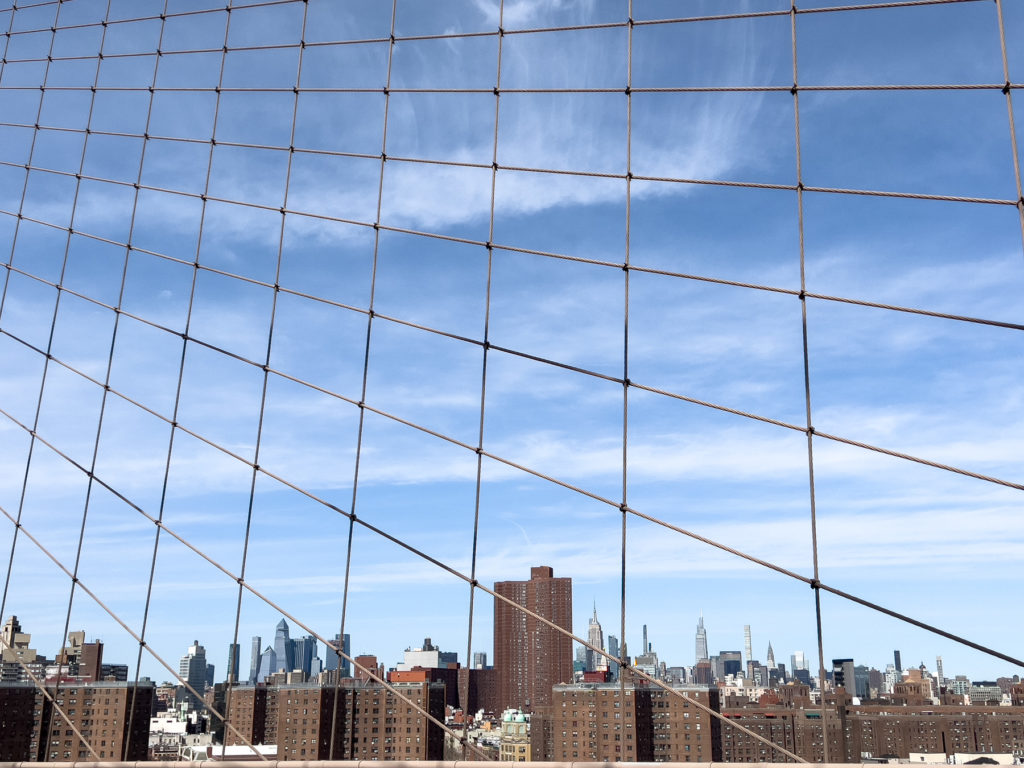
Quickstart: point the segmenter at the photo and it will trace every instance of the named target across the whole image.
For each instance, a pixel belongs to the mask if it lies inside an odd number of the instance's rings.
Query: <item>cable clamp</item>
[[[1010,81],[1006,81],[1006,82],[1004,86],[1001,90],[1004,95],[1009,95],[1011,91],[1011,85]]]
[[[629,387],[633,384],[631,384],[631,380],[627,377],[623,379],[623,383],[624,387]]]
[[[815,590],[820,589],[821,585],[820,581],[816,579],[810,579],[809,584],[810,588]]]
[[[814,435],[815,433],[815,428],[811,425],[807,426],[807,431],[808,435]]]
[[[796,83],[793,83],[795,84],[791,87],[790,92],[792,95],[796,95],[798,92],[798,87]]]
[[[630,94],[631,96],[631,87],[629,86],[627,86],[624,90],[625,95],[629,96]]]
[[[498,32],[499,36],[503,36],[505,35],[505,31],[503,27],[499,27],[498,30]]]
[[[805,290],[801,289],[797,295],[800,300],[803,301],[806,299],[806,294]]]
[[[482,348],[485,350],[490,350],[492,346],[490,342],[488,340],[484,340],[482,343]]]
[[[619,505],[619,510],[624,514],[628,513],[629,509],[627,505],[624,502]]]
[[[388,158],[385,152],[382,152],[381,155],[382,162],[386,162]]]

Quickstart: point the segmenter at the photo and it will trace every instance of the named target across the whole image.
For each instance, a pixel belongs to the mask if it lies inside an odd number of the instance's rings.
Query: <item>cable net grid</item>
[[[619,504],[695,532],[717,524],[724,535],[708,537],[808,574],[808,548],[785,554],[759,549],[760,531],[748,519],[723,524],[707,503],[679,510],[680,490],[707,492],[721,468],[704,463],[695,481],[664,465],[694,463],[694,448],[726,465],[738,497],[734,457],[751,438],[736,427],[729,407],[790,428],[760,447],[760,459],[788,454],[787,481],[779,483],[777,505],[801,508],[807,543],[807,457],[797,478],[792,447],[805,439],[800,297],[805,291],[800,257],[804,239],[835,239],[835,220],[852,214],[877,227],[881,210],[964,218],[959,235],[966,242],[983,224],[1003,238],[988,247],[1013,255],[982,262],[989,288],[1006,273],[1020,275],[1019,173],[1005,139],[1007,106],[1012,121],[1012,83],[1004,95],[997,70],[981,86],[921,92],[919,104],[944,102],[961,112],[962,96],[986,101],[990,131],[1001,130],[1003,161],[991,179],[890,177],[894,193],[991,202],[969,204],[834,193],[875,190],[841,167],[815,171],[815,143],[829,141],[833,123],[814,124],[829,96],[802,84],[795,95],[777,66],[770,91],[643,93],[631,39],[643,25],[465,37],[495,67],[478,66],[455,86],[476,86],[477,93],[430,93],[451,90],[451,72],[442,70],[437,83],[414,79],[426,71],[423,55],[402,94],[402,50],[438,50],[460,38],[324,45],[319,50],[371,49],[386,86],[365,92],[315,94],[295,75],[309,51],[280,37],[288,24],[269,24],[267,14],[305,15],[302,2],[160,17],[108,25],[133,31],[113,36],[113,53],[101,59],[95,93],[89,87],[48,85],[60,35],[35,19],[89,5],[75,2],[18,9],[7,41],[33,38],[5,59],[2,95],[28,112],[3,127],[23,139],[2,169],[25,190],[12,204],[4,203],[12,242],[0,325],[11,354],[47,371],[39,403],[31,395],[4,406],[28,481],[3,506],[39,534],[35,519],[50,521],[52,503],[31,503],[59,475],[75,488],[61,498],[64,563],[91,549],[81,496],[93,488],[132,488],[125,496],[236,574],[247,543],[268,544],[286,535],[272,489],[285,480],[319,503],[322,519],[344,542],[348,521],[321,503],[352,511],[468,575],[476,565],[469,553],[503,551],[510,523],[533,539],[559,541],[552,514],[580,504],[574,491],[553,501],[535,489],[549,489],[551,478],[596,497],[581,519],[613,520]],[[981,359],[981,395],[1013,375],[1012,344],[1019,343],[1012,303],[916,290],[913,271],[906,272],[900,290],[873,292],[885,280],[885,260],[871,264],[869,301],[983,321],[956,324],[946,335]],[[794,179],[792,147],[769,173],[753,164],[737,182],[717,179],[700,142],[720,137],[744,98],[788,107],[790,137],[794,96],[804,99],[800,148],[806,173]],[[610,89],[628,73],[628,92],[572,92],[576,83],[534,81],[517,55],[551,56],[547,38],[617,40],[630,67],[612,59],[585,70],[587,86]],[[847,335],[867,315],[845,301],[811,302],[807,352],[814,401],[844,403],[858,382],[886,380],[859,369],[856,377],[814,345],[815,312]],[[211,39],[220,34],[228,48],[195,55],[197,67],[178,73],[205,84],[160,88],[163,65],[176,55],[152,56],[152,39],[162,40],[176,20],[199,20]],[[827,455],[861,443],[964,469],[949,444],[936,454],[917,449],[916,428],[860,433],[857,409],[826,432],[845,439],[813,441]],[[335,97],[351,97],[350,111],[380,110],[379,123],[358,126],[353,144],[299,152],[301,131],[328,116],[333,128],[344,114]],[[458,500],[444,520],[452,537],[404,520],[394,488],[441,479],[436,503]],[[802,46],[805,19],[938,12],[906,6],[807,15],[795,19],[802,36],[790,35],[788,7],[756,23],[773,23],[787,51]],[[683,134],[694,128],[651,105],[704,103],[704,110],[681,107],[705,131],[672,158],[656,135],[668,124]],[[160,543],[152,582],[157,606],[181,587],[171,577],[191,553]],[[376,534],[354,548],[353,573],[367,583],[394,571]],[[710,258],[681,266],[673,252],[758,253],[766,241],[793,257],[780,264]],[[815,272],[805,288],[850,300],[850,265]],[[102,90],[109,60],[113,77],[129,77],[119,60],[146,57],[154,88],[132,81],[127,90]],[[237,534],[234,543],[195,511],[195,493],[206,482],[218,501],[217,524]],[[1020,474],[985,455],[965,471],[995,477],[1019,492]],[[628,562],[656,562],[661,576],[673,573],[672,557],[624,539]],[[951,319],[915,318],[908,332],[903,313],[875,309],[901,333],[939,334],[935,324]],[[765,336],[754,347],[717,359],[709,350],[756,330]],[[249,579],[282,584],[271,554],[255,561]],[[618,534],[597,528],[599,561],[615,563]],[[33,91],[15,79],[34,66],[45,87],[31,115]],[[322,569],[321,581],[348,600],[349,593],[334,562]],[[650,25],[652,31],[741,24],[741,19]],[[766,135],[785,124],[780,111],[754,110]],[[989,7],[988,53],[997,63],[1001,27]],[[508,44],[497,98],[486,79],[496,72],[495,47]],[[760,231],[696,222],[750,221],[768,205]],[[143,468],[145,484],[123,453],[164,458]],[[579,555],[550,552],[560,573],[579,564]],[[779,397],[758,399],[756,384],[778,378]],[[964,422],[991,420],[992,398],[980,397],[977,416]],[[503,490],[511,477],[541,476],[512,493]],[[87,469],[96,451],[99,487],[69,460]],[[623,367],[623,323],[629,322],[629,369]],[[486,354],[488,397],[480,399],[481,359]],[[316,365],[327,349],[349,365]],[[663,425],[684,418],[692,431],[669,433]],[[907,97],[843,91],[849,99]],[[123,520],[123,503],[97,489]],[[669,205],[704,192],[701,205]],[[623,431],[623,380],[631,415]],[[602,125],[581,142],[579,125]],[[130,51],[150,34],[149,54]],[[732,88],[750,70],[730,71]],[[142,542],[153,533],[141,525],[133,534]],[[104,355],[116,319],[118,337]]]

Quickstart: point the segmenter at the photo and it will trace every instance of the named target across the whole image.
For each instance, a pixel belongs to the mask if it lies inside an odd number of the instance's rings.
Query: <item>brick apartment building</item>
[[[78,681],[47,687],[48,692],[74,725],[74,729],[60,716],[51,702],[33,684],[0,682],[0,760],[58,762],[96,759],[74,733],[76,728],[93,748],[101,760],[147,760],[149,725],[154,695],[153,684],[140,683],[137,689],[133,684],[109,682],[87,683]]]
[[[279,760],[345,760],[368,759],[395,760],[438,760],[443,758],[443,730],[413,706],[380,685],[346,685],[339,687],[303,684],[273,687],[241,686],[233,689],[228,707],[231,724],[252,744],[277,744]],[[396,683],[399,691],[443,723],[445,711],[445,688],[442,683]],[[243,741],[229,730],[226,735],[227,745],[241,745]]]
[[[527,712],[541,710],[551,703],[552,686],[562,683],[571,683],[573,679],[573,645],[570,637],[518,609],[517,604],[570,632],[572,628],[572,580],[567,577],[555,577],[551,566],[532,567],[530,581],[503,581],[494,583],[494,591],[517,605],[498,599],[494,600],[494,648],[500,708],[520,708]]]
[[[548,761],[709,762],[718,759],[718,724],[715,718],[696,705],[695,701],[714,709],[718,708],[718,691],[705,688],[678,688],[675,694],[656,687],[628,684],[622,689],[618,683],[554,685],[551,706],[533,715],[531,739],[534,758]]]
[[[1024,754],[1024,707],[976,706],[949,706],[849,705],[847,701],[829,704],[825,715],[829,745],[828,762],[860,762],[864,759],[891,756],[907,759],[911,752],[930,753],[997,753]],[[780,706],[765,707],[727,707],[722,710],[723,715],[810,762],[823,762],[825,758],[822,737],[823,712],[819,709],[793,709]],[[731,762],[789,761],[783,755],[736,729],[722,725],[722,761]]]

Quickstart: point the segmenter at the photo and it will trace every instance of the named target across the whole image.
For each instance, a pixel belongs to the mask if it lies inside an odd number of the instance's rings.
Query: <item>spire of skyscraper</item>
[[[770,641],[768,645],[766,664],[769,669],[775,669],[776,666],[773,649]]]

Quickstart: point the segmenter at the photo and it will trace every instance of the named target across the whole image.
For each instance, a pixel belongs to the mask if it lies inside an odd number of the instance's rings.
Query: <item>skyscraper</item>
[[[329,647],[325,652],[325,657],[324,668],[329,671],[338,669],[340,658],[341,677],[351,677],[351,668],[349,660],[343,656],[338,656],[340,655]],[[347,656],[351,657],[351,635],[345,632],[343,642],[340,634],[336,634],[333,640],[333,645],[338,648]]]
[[[264,682],[268,676],[273,674],[278,671],[278,665],[276,653],[272,647],[268,645],[261,655],[257,673],[256,682]]]
[[[745,625],[744,629],[745,647],[744,645],[745,655],[745,662],[749,670],[750,667],[750,662],[753,661],[752,650],[752,644],[751,629],[750,625]]]
[[[620,650],[618,638],[613,635],[609,635],[607,640],[608,644],[607,648],[608,654],[619,659],[620,654]],[[612,681],[618,681],[620,664],[610,660],[608,664],[609,670],[609,679]]]
[[[552,685],[573,681],[573,650],[571,638],[518,609],[517,604],[571,633],[572,627],[572,578],[553,576],[553,569],[547,566],[532,567],[530,581],[507,581],[495,583],[494,590],[500,596],[508,599],[513,605],[497,598],[494,603],[494,654],[501,707],[516,707],[529,711],[551,704]]]
[[[207,681],[207,665],[205,649],[196,639],[179,662],[179,676],[185,682],[200,696],[205,692]],[[191,692],[187,692],[188,697],[195,708],[199,706],[199,699]]]
[[[287,672],[295,670],[294,644],[289,635],[289,627],[283,618],[276,627],[274,649],[278,669],[273,670],[276,672],[282,669]]]
[[[300,670],[308,677],[311,673],[312,661],[317,653],[317,641],[311,634],[292,641],[293,649],[293,659],[294,669]]]
[[[833,682],[836,688],[843,686],[850,695],[856,695],[856,677],[854,668],[853,659],[832,659],[833,671]]]
[[[259,671],[262,643],[262,638],[259,636],[253,636],[251,642],[251,656],[249,676],[249,683],[256,683]]]
[[[238,682],[238,672],[240,657],[240,646],[236,643],[230,643],[228,653],[228,662],[227,675],[226,679],[230,682]]]
[[[776,664],[773,649],[770,641],[769,643],[767,653],[766,661],[766,665],[770,670],[776,668]]]
[[[898,676],[902,674],[901,652],[897,649],[898,650],[894,650],[894,658],[895,668]]]
[[[708,651],[707,636],[703,621],[703,616],[701,611],[696,632],[696,662],[704,661],[709,659]]]
[[[596,610],[596,601],[595,603],[593,613],[588,625],[588,643],[592,646],[604,650],[604,640],[602,628],[598,620]],[[595,671],[599,668],[604,669],[608,666],[604,657],[590,649],[587,649],[586,660],[586,667],[587,671]]]

